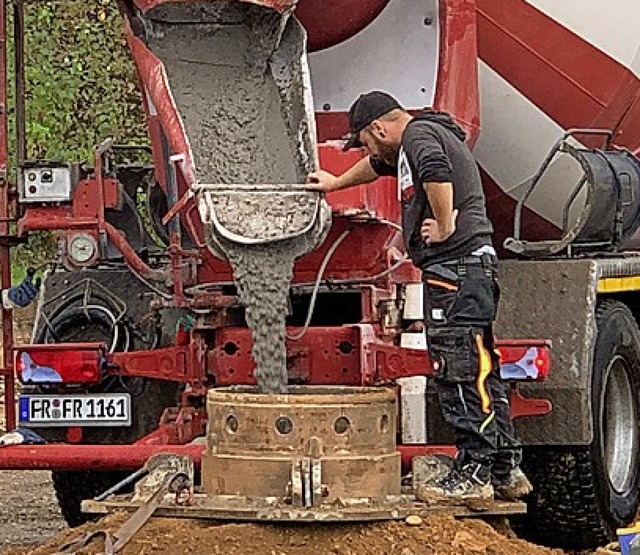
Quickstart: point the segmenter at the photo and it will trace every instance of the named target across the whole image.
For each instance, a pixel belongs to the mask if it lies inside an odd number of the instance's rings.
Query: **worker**
[[[478,168],[465,142],[465,133],[447,113],[428,111],[414,118],[388,93],[376,91],[361,95],[349,110],[350,136],[344,149],[366,146],[370,154],[341,175],[335,176],[325,171],[310,173],[308,189],[326,193],[372,182],[381,176],[397,176],[402,208],[402,222],[406,249],[412,261],[423,273],[427,343],[434,370],[440,404],[446,421],[453,426],[459,454],[451,471],[419,489],[430,498],[492,498],[514,499],[530,493],[531,485],[520,468],[521,452],[511,419],[509,401],[500,377],[492,327],[498,304],[499,290],[496,278],[497,260],[491,239],[493,228],[486,214],[485,201]]]
[[[4,308],[9,310],[15,308],[22,308],[28,306],[37,296],[40,285],[40,279],[33,280],[36,270],[32,268],[28,268],[26,276],[19,285],[13,286],[7,289],[2,290],[2,303]]]

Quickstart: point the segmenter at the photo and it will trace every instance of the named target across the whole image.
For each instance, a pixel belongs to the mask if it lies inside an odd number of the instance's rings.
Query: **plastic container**
[[[617,532],[622,555],[640,555],[640,523],[636,523],[633,527],[620,529]]]

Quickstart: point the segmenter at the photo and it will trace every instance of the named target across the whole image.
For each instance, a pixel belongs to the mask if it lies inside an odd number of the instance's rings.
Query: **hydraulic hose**
[[[328,250],[319,268],[314,286],[306,319],[302,328],[297,334],[289,336],[287,333],[286,338],[292,341],[300,340],[306,334],[312,318],[316,303],[317,297],[324,273],[332,257],[337,249],[351,231],[351,229],[347,228],[340,234]]]

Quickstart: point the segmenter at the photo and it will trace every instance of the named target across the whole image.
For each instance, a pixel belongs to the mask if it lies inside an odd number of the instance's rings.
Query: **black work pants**
[[[493,256],[486,256],[430,266],[424,270],[423,279],[425,283],[425,312],[428,348],[434,365],[434,373],[439,399],[445,420],[453,426],[461,463],[476,462],[490,469],[496,477],[504,476],[521,461],[521,450],[515,434],[510,412],[509,400],[499,373],[499,356],[496,349],[492,326],[495,318],[499,299],[499,287],[497,281],[497,260]]]

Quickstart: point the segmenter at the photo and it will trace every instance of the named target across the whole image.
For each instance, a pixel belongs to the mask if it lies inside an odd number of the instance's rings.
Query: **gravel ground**
[[[14,547],[31,547],[44,543],[67,527],[59,511],[49,472],[45,471],[0,471],[0,554]],[[20,318],[15,318],[16,343],[28,342],[32,315],[31,308],[20,313]],[[0,380],[0,433],[4,432],[5,424],[4,420],[3,385]]]
[[[14,547],[29,547],[42,544],[66,528],[56,502],[49,471],[0,471],[0,552],[4,552],[8,549]]]

